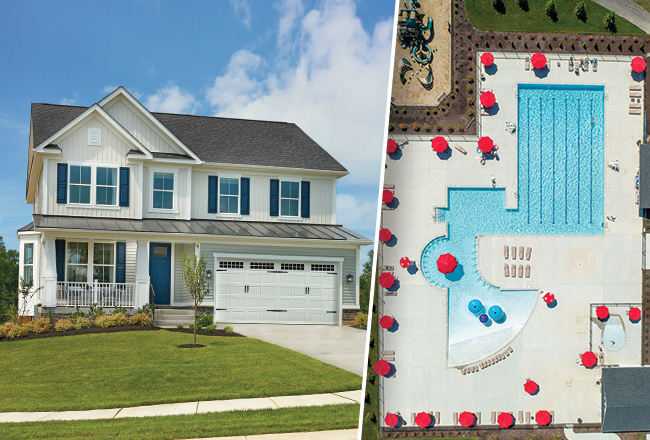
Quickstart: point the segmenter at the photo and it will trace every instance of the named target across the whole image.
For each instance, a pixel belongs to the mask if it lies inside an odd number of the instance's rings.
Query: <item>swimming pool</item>
[[[448,188],[448,207],[436,209],[437,220],[448,223],[448,236],[434,239],[425,246],[421,256],[421,272],[429,282],[438,287],[448,288],[448,323],[449,365],[463,365],[478,361],[495,352],[512,339],[527,321],[537,298],[537,292],[529,290],[508,291],[489,284],[482,279],[477,267],[477,235],[599,235],[603,233],[604,201],[604,87],[598,86],[530,85],[520,84],[518,91],[518,209],[505,209],[505,190],[501,188]],[[485,326],[467,309],[467,303],[474,298],[481,300],[485,306],[500,305],[508,316],[504,323]],[[438,256],[447,252],[457,256],[459,267],[450,277],[438,272],[436,262]]]

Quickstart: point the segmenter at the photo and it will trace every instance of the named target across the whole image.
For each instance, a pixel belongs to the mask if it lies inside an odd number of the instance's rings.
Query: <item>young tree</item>
[[[577,3],[575,8],[574,11],[576,17],[580,20],[584,22],[588,21],[587,20],[587,14],[586,5],[584,1],[580,1],[582,2]]]
[[[558,13],[555,0],[548,0],[546,4],[546,15],[550,17],[553,22],[557,21],[558,17]]]
[[[529,11],[529,5],[528,0],[517,0],[516,2],[519,7],[524,11],[526,12]]]
[[[498,12],[503,15],[506,12],[505,7],[503,0],[492,0],[492,5],[494,9]]]
[[[605,16],[603,20],[604,25],[607,30],[612,33],[616,33],[617,31],[616,20],[616,13],[612,11],[609,11]]]
[[[203,301],[209,291],[207,282],[205,276],[207,263],[203,256],[198,257],[195,255],[189,256],[183,252],[182,257],[183,276],[187,289],[193,300],[194,308],[194,340],[193,345],[196,345],[196,324],[198,312],[198,307]]]
[[[18,293],[18,304],[17,313],[15,314],[14,321],[16,324],[20,324],[20,321],[22,317],[27,315],[27,310],[28,306],[32,299],[43,287],[33,288],[33,283],[26,283],[22,276],[20,278],[20,287]]]

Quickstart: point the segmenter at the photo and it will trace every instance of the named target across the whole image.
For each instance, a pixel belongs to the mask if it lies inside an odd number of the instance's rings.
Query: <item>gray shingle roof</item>
[[[226,220],[205,220],[133,219],[86,217],[56,216],[33,214],[33,227],[40,229],[71,229],[89,231],[103,231],[125,233],[190,234],[221,236],[259,237],[272,238],[316,239],[338,241],[361,241],[371,245],[371,240],[340,225],[294,224],[271,222],[238,221]]]
[[[602,369],[602,393],[601,397],[602,411],[602,432],[621,432],[650,431],[650,367],[615,367]]]
[[[335,171],[347,172],[343,166],[296,125],[292,123],[249,120],[164,113],[151,113],[157,119],[202,160],[206,162]],[[88,108],[84,107],[32,103],[32,120],[35,147],[41,143]]]

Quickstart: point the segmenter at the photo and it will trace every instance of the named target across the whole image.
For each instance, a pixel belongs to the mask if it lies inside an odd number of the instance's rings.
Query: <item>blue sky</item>
[[[16,229],[30,222],[32,206],[24,204],[31,101],[90,106],[121,84],[151,110],[295,122],[352,172],[338,182],[337,221],[374,239],[378,189],[380,174],[391,49],[394,0],[357,0],[195,1],[133,0],[108,2],[56,1],[0,2],[0,81],[5,85],[0,91],[0,185],[1,189],[0,234],[9,248],[17,248]]]

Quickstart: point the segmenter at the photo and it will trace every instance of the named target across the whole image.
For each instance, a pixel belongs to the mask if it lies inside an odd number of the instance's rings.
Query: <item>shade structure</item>
[[[390,427],[394,427],[398,425],[399,423],[399,416],[395,414],[391,413],[388,413],[385,417],[384,421],[386,425]]]
[[[498,425],[502,428],[508,428],[514,425],[514,420],[515,420],[512,414],[510,413],[504,412],[500,414],[499,414],[497,418]]]
[[[402,268],[406,268],[411,264],[411,260],[407,257],[402,257],[400,260],[400,265]]]
[[[392,202],[394,198],[394,195],[392,191],[390,190],[383,190],[382,197],[382,202],[387,204]]]
[[[543,296],[544,303],[550,304],[555,301],[555,297],[552,293],[548,292]]]
[[[545,55],[539,52],[534,54],[531,58],[531,63],[535,69],[541,69],[545,67],[547,62]]]
[[[468,304],[468,308],[470,312],[475,314],[481,312],[482,309],[483,311],[483,306],[480,300],[476,299],[472,299]]]
[[[590,368],[594,367],[597,363],[597,358],[596,354],[590,351],[586,351],[588,352],[583,353],[581,357],[581,361],[584,366],[588,368]]]
[[[631,67],[633,71],[634,72],[639,73],[645,71],[646,67],[646,62],[644,58],[640,57],[635,57],[631,62]]]
[[[387,228],[381,228],[379,232],[379,240],[384,243],[390,241],[392,238],[392,232]]]
[[[389,288],[393,286],[395,282],[394,276],[390,273],[388,272],[384,272],[379,276],[378,281],[380,285],[381,286],[385,288]]]
[[[415,419],[415,423],[421,428],[426,428],[430,426],[431,425],[432,419],[431,415],[425,412],[421,412],[416,415]]]
[[[531,395],[536,394],[539,390],[539,386],[536,382],[532,380],[529,380],[525,382],[524,387],[525,392]]]
[[[608,307],[602,305],[596,308],[596,315],[599,320],[605,320],[609,318],[609,311]]]
[[[392,139],[388,139],[387,144],[387,153],[389,153],[389,154],[393,153],[397,150],[398,146],[398,145],[396,141]]]
[[[480,98],[481,105],[485,107],[492,107],[496,102],[496,98],[493,92],[489,91],[484,91],[486,92],[481,93]]]
[[[481,62],[484,66],[488,67],[492,65],[494,62],[494,57],[492,53],[486,52],[481,55]]]
[[[465,411],[459,415],[459,423],[464,427],[471,427],[475,424],[476,420],[474,413],[473,413]]]
[[[489,137],[485,136],[486,137],[481,137],[478,141],[478,148],[484,153],[490,153],[494,148],[494,144],[493,140]]]
[[[497,305],[494,305],[489,308],[488,313],[490,317],[491,318],[496,321],[500,320],[503,316],[503,311],[501,307]]]
[[[630,320],[634,322],[636,322],[640,320],[641,318],[641,311],[639,308],[635,307],[634,307],[630,309],[628,315]]]
[[[438,137],[433,138],[431,142],[431,146],[434,151],[438,153],[442,153],[446,151],[448,147],[448,143],[446,139],[445,138],[441,136],[436,136]]]
[[[374,365],[374,370],[378,375],[385,376],[389,374],[391,370],[391,364],[388,362],[384,360],[378,360]]]
[[[442,273],[446,274],[451,273],[457,268],[458,264],[456,259],[452,254],[447,253],[442,255],[438,258],[437,263],[438,270]]]
[[[535,415],[535,421],[541,426],[545,426],[551,423],[551,415],[548,411],[544,410],[539,410]]]
[[[394,319],[390,316],[385,315],[380,318],[379,323],[380,327],[384,329],[389,329],[393,327],[394,323]]]

